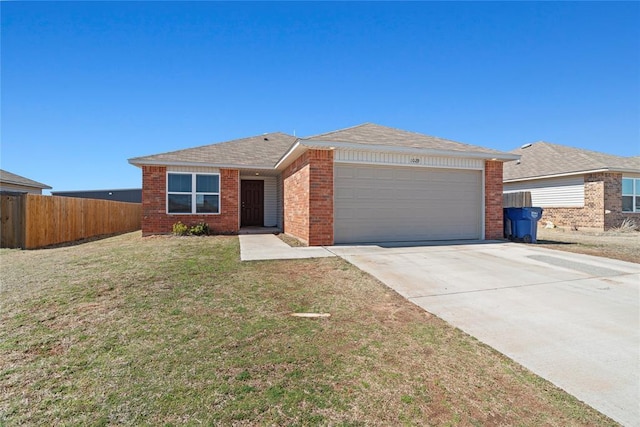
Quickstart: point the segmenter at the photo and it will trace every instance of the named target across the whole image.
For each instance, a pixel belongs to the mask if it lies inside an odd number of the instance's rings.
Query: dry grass
[[[567,230],[560,228],[548,229],[539,226],[538,231],[538,245],[553,249],[599,256],[631,262],[640,263],[640,232],[633,231],[626,227],[622,231],[618,230],[612,230],[605,232],[596,232]]]
[[[5,425],[374,425],[513,425],[532,426],[611,425],[615,423],[481,343],[408,302],[377,281],[338,258],[286,261],[240,263],[237,237],[142,237],[135,233],[70,247],[36,251],[0,250],[2,269],[0,341],[0,424]],[[292,312],[329,312],[330,319],[301,319],[288,316]]]
[[[621,223],[619,226],[612,228],[611,232],[612,231],[616,233],[631,233],[635,232],[640,231],[640,227],[638,225],[634,220],[629,218],[625,218]]]
[[[276,235],[278,238],[292,247],[303,247],[308,246],[307,244],[295,237],[284,233],[280,233]]]

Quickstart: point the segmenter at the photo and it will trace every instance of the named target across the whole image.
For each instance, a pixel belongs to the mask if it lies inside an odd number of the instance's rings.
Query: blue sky
[[[541,2],[307,3],[129,2],[1,2],[1,168],[53,186],[55,191],[141,187],[141,172],[126,159],[276,131],[305,136],[370,122],[507,151],[526,143],[541,140],[626,156],[640,155],[640,2]]]

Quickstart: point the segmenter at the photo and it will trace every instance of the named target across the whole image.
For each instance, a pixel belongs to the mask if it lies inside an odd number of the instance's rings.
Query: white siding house
[[[511,193],[523,191],[527,191],[531,193],[532,205],[538,207],[584,207],[584,179],[582,175],[578,176],[542,179],[504,183],[503,188],[504,193]]]

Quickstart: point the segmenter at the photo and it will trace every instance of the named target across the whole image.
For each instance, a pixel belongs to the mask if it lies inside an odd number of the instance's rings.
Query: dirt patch
[[[560,228],[550,229],[538,228],[538,245],[543,247],[571,252],[594,255],[636,263],[640,263],[640,232],[635,231],[623,232],[610,231],[608,232],[593,232],[568,230]]]

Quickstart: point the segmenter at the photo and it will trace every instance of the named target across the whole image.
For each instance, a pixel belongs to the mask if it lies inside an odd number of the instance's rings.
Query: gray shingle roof
[[[24,177],[4,170],[0,170],[0,182],[25,186],[43,189],[50,189],[53,188],[47,185]]]
[[[441,138],[379,125],[371,123],[365,123],[360,125],[348,128],[326,133],[305,138],[302,140],[307,140],[350,143],[372,145],[451,151],[465,152],[474,151],[472,152],[491,154],[504,154],[503,152],[478,146],[466,144],[446,139]]]
[[[202,146],[153,155],[133,158],[128,161],[134,165],[149,164],[196,163],[222,165],[229,165],[253,167],[272,167],[295,141],[296,137],[278,132]]]
[[[505,181],[554,175],[577,173],[594,170],[627,171],[634,171],[640,173],[640,157],[623,157],[539,141],[530,145],[526,144],[519,148],[511,151],[511,153],[521,155],[520,163],[510,162],[504,164],[503,176]]]
[[[457,152],[473,152],[493,157],[507,154],[499,151],[444,139],[369,123],[301,139],[282,133],[272,133],[241,139],[170,152],[128,159],[133,165],[154,164],[202,164],[222,166],[231,166],[251,168],[272,168],[286,154],[296,141],[311,143],[311,141],[360,144],[369,146],[410,148]]]

